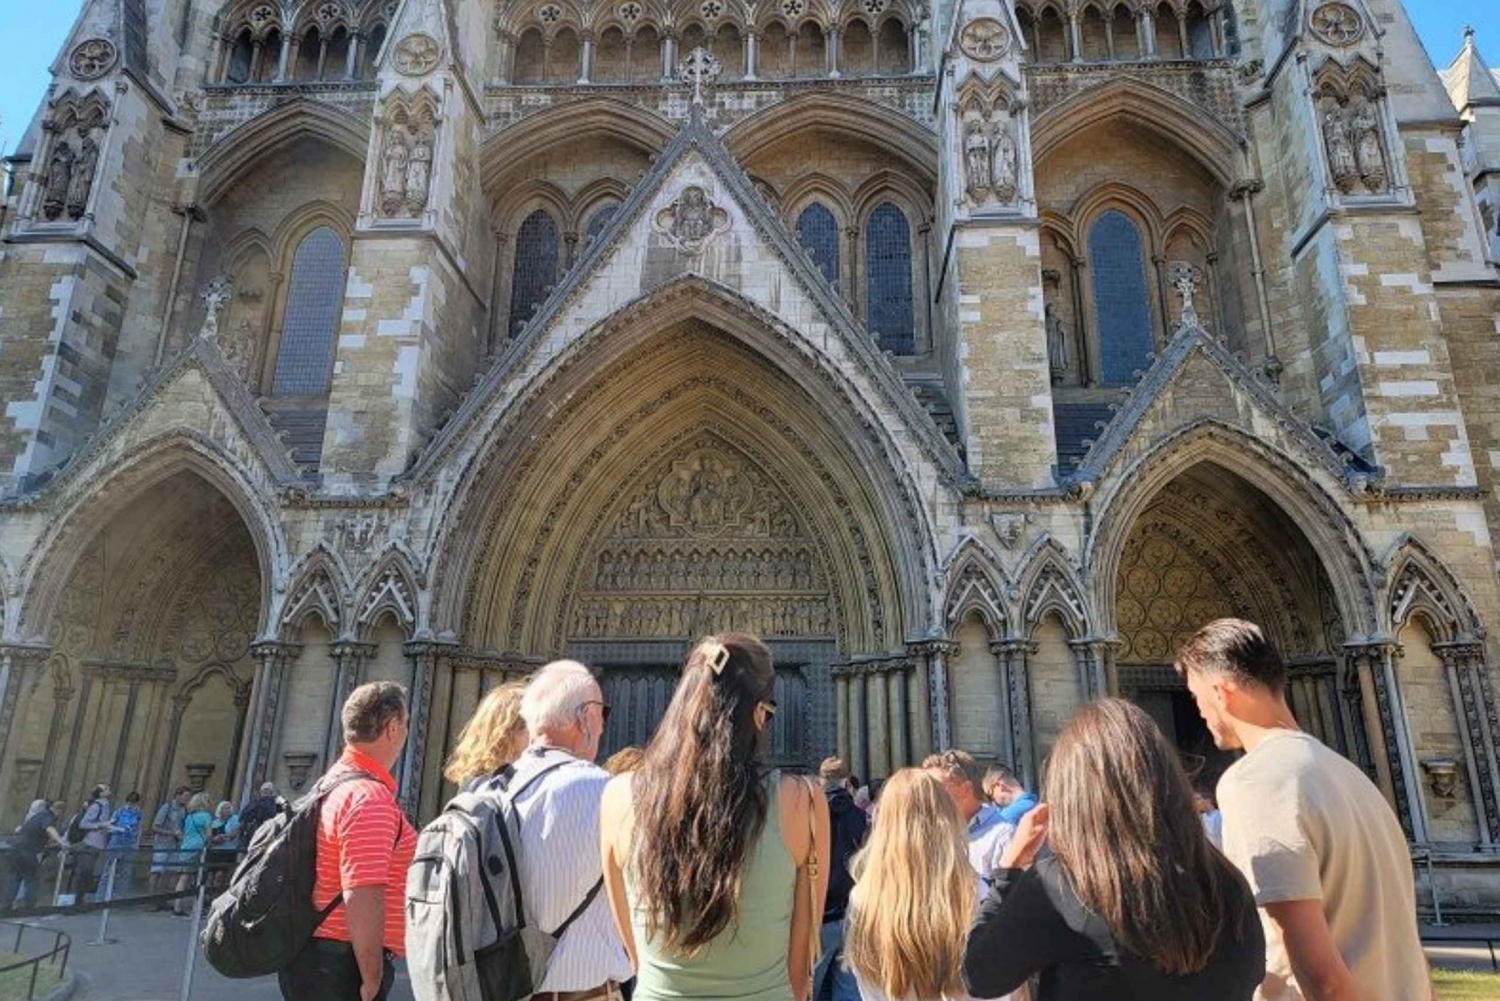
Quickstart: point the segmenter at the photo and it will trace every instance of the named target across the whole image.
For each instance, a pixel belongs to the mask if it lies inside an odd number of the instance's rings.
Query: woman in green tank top
[[[613,779],[603,797],[601,824],[606,889],[617,926],[637,968],[636,1001],[703,998],[805,1001],[811,993],[811,974],[826,886],[829,844],[827,806],[824,797],[803,780],[764,769],[761,760],[775,708],[773,658],[763,642],[748,634],[727,634],[705,638],[689,654],[673,699],[636,772]]]

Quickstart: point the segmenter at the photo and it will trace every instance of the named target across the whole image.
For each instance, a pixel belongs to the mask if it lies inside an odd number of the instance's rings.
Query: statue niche
[[[1318,74],[1315,93],[1318,122],[1327,161],[1330,182],[1344,196],[1380,195],[1390,193],[1391,181],[1381,123],[1380,100],[1384,92],[1375,69],[1361,60],[1346,70],[1332,61]]]
[[[987,97],[973,88],[960,101],[960,138],[966,200],[974,208],[996,205],[1011,206],[1018,201],[1020,194],[1020,166],[1017,110],[1004,92]]]
[[[44,127],[52,138],[42,185],[42,214],[47,221],[53,222],[65,217],[73,221],[81,220],[87,211],[100,156],[100,146],[107,123],[108,111],[101,98],[93,95],[81,101],[70,96],[54,105],[54,114]]]
[[[435,102],[425,90],[412,100],[399,93],[390,98],[383,130],[384,136],[378,167],[379,192],[376,205],[382,216],[395,219],[418,218],[429,203],[438,116]]]

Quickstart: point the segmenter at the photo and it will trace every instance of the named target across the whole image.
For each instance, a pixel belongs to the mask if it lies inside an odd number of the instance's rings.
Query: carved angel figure
[[[977,202],[981,200],[990,186],[990,140],[984,133],[982,125],[976,121],[969,125],[964,138],[964,161],[966,177],[966,189],[970,197]]]
[[[404,134],[398,129],[390,132],[382,159],[381,189],[382,193],[382,207],[387,215],[394,215],[400,211],[406,199],[407,167],[410,159],[410,155]]]
[[[1003,125],[998,129],[994,142],[993,185],[996,194],[1002,202],[1010,202],[1015,199],[1017,192],[1017,148],[1008,128]]]
[[[1341,192],[1347,193],[1352,189],[1358,175],[1354,150],[1350,140],[1348,127],[1338,112],[1332,108],[1325,112],[1323,123],[1323,132],[1332,179]]]

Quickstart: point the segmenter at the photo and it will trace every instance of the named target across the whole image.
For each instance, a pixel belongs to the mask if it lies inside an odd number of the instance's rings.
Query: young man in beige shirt
[[[1417,927],[1413,880],[1408,847],[1396,816],[1376,786],[1351,762],[1300,730],[1285,699],[1285,667],[1279,654],[1256,625],[1237,619],[1220,619],[1203,626],[1184,646],[1176,662],[1219,749],[1246,751],[1223,775],[1216,792],[1223,819],[1223,852],[1246,876],[1260,906],[1267,944],[1267,976],[1257,996],[1265,1001],[1420,1001],[1433,995]]]

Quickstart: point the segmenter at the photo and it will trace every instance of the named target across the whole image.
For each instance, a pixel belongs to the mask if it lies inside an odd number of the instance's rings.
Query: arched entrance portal
[[[843,659],[904,649],[905,629],[892,540],[913,534],[890,531],[885,497],[827,409],[838,402],[817,399],[760,353],[717,328],[693,319],[674,324],[597,369],[490,478],[483,529],[460,634],[470,648],[533,662],[568,653],[600,669],[612,713],[605,750],[646,740],[664,711],[688,645],[700,634],[731,629],[752,630],[767,639],[779,663],[773,757],[784,763],[809,764],[838,746],[830,666]],[[482,686],[456,678],[450,730],[461,724]]]
[[[1183,683],[1171,666],[1176,652],[1194,630],[1216,617],[1235,616],[1259,623],[1285,656],[1291,673],[1290,700],[1300,724],[1343,753],[1369,767],[1357,683],[1351,693],[1339,684],[1344,630],[1328,575],[1305,535],[1278,505],[1243,477],[1214,462],[1200,462],[1169,481],[1139,514],[1124,545],[1117,574],[1116,621],[1120,642],[1115,655],[1119,691],[1144,706],[1183,752],[1190,765],[1201,765],[1203,782],[1211,786],[1230,759],[1216,750]]]
[[[7,741],[1,824],[15,824],[33,797],[61,798],[76,807],[95,783],[109,783],[120,797],[137,790],[147,811],[171,788],[185,784],[230,799],[246,765],[243,747],[254,666],[248,651],[259,624],[262,587],[257,547],[237,508],[219,489],[190,469],[165,475],[108,513],[97,509],[82,513],[94,531],[57,544],[78,547],[67,555],[49,552],[44,577],[56,566],[59,578],[39,582],[58,596],[52,608],[29,608],[23,624],[44,636],[49,653],[23,677],[13,729]]]

